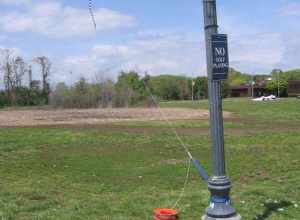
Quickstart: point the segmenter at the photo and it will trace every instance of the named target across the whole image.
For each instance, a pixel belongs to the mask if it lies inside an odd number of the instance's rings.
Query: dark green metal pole
[[[209,94],[210,112],[210,120],[213,157],[213,166],[214,170],[213,175],[208,182],[208,187],[211,193],[211,200],[210,205],[206,211],[206,215],[202,218],[204,220],[227,219],[238,220],[242,219],[237,214],[231,203],[230,196],[231,183],[229,179],[226,175],[225,161],[224,142],[223,119],[222,110],[221,87],[221,80],[213,80],[212,73],[213,75],[213,61],[212,40],[211,38],[213,34],[218,34],[218,29],[216,5],[216,0],[203,0],[206,45],[207,65]]]

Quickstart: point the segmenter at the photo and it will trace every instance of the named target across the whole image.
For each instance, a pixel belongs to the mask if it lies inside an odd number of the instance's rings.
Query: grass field
[[[25,220],[34,219],[56,219],[67,220],[86,219],[137,220],[152,219],[152,210],[157,207],[171,207],[181,192],[187,167],[187,159],[167,123],[160,121],[135,122],[131,121],[94,126],[65,126],[0,128],[0,216],[2,220],[15,219]],[[277,102],[256,103],[243,99],[224,99],[224,110],[232,112],[234,117],[225,119],[225,131],[227,170],[233,182],[232,198],[236,207],[245,220],[300,220],[300,102],[295,99],[284,99]],[[200,120],[173,120],[173,125],[195,156],[211,174],[209,126],[207,118]],[[181,219],[193,220],[200,218],[209,202],[209,196],[206,184],[201,181],[193,168],[192,173],[183,198],[178,207]],[[161,103],[161,107],[181,107],[197,109],[208,109],[207,101],[200,102],[175,102]]]

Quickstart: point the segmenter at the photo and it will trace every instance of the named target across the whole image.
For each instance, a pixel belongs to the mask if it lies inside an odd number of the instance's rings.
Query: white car
[[[265,97],[265,101],[273,101],[277,99],[276,96],[272,95]]]
[[[253,101],[275,101],[276,100],[276,96],[272,95],[268,96],[264,96],[257,98],[251,100]]]
[[[265,97],[264,96],[257,98],[251,100],[254,101],[264,101]]]

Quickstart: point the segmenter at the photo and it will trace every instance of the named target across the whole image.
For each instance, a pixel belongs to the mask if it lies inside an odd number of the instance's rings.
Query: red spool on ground
[[[154,220],[177,220],[177,216],[178,214],[176,210],[170,209],[155,209],[154,212]]]

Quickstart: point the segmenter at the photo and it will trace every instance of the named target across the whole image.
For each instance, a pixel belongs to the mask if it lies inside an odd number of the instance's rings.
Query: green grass
[[[288,121],[290,122],[294,120],[298,122],[300,121],[300,101],[295,98],[291,98],[281,99],[277,101],[265,102],[254,102],[248,99],[236,98],[238,99],[225,99],[223,102],[223,110],[235,113],[244,118],[249,117],[254,117],[258,119],[265,120]],[[165,102],[161,103],[161,107],[178,107],[198,109],[199,108],[204,109],[208,109],[209,105],[207,100],[202,101],[197,101],[193,102],[189,101],[169,102]]]
[[[73,128],[22,128],[0,129],[0,216],[3,220],[14,219],[60,219],[65,220],[88,219],[92,220],[101,219],[124,220],[152,219],[152,210],[157,207],[170,207],[175,202],[182,188],[186,171],[186,158],[176,139],[170,130],[169,126],[162,122],[130,122],[97,127]],[[235,118],[225,120],[225,128],[226,153],[228,172],[233,182],[232,198],[236,207],[245,220],[260,219],[281,220],[300,219],[300,193],[300,123],[300,103],[293,99],[282,100],[274,103],[254,103],[244,99],[224,101],[224,110],[234,112]],[[209,125],[207,120],[174,121],[174,126],[193,153],[203,164],[211,174],[210,141],[208,134]],[[210,201],[206,184],[201,181],[193,168],[190,180],[183,198],[179,205],[181,219],[199,219]],[[201,102],[178,102],[162,103],[163,107],[208,108],[206,100]]]

